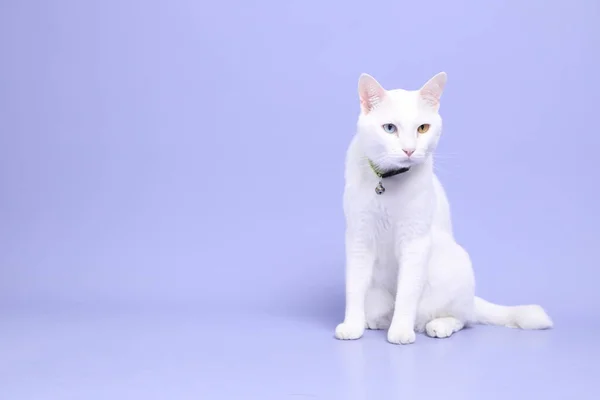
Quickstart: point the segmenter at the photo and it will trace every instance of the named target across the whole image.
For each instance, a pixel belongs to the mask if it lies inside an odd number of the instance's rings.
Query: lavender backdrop
[[[587,389],[599,350],[594,338],[600,333],[598,281],[598,123],[600,3],[593,1],[382,1],[378,2],[258,1],[1,1],[0,6],[0,352],[0,399],[129,398],[284,398],[293,393],[325,398],[370,398],[420,390],[431,371],[439,371],[451,395],[479,399],[488,381],[501,396],[530,390],[551,396],[593,396]],[[388,346],[382,333],[372,332],[361,342],[341,343],[332,339],[333,328],[343,317],[343,159],[358,113],[356,82],[361,71],[374,75],[385,87],[415,89],[442,69],[450,75],[442,106],[445,122],[438,167],[452,204],[457,238],[470,251],[476,268],[479,294],[501,303],[541,302],[555,319],[556,329],[544,333],[479,327],[442,342],[420,337],[413,347]],[[588,371],[553,380],[566,363]],[[538,385],[515,383],[524,377],[539,377]]]

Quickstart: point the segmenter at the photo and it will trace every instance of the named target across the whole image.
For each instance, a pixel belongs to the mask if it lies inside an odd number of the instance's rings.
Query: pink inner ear
[[[431,90],[421,90],[421,96],[430,106],[435,107],[439,106],[440,96],[439,97],[439,92]]]
[[[360,104],[362,109],[365,114],[369,113],[371,111],[379,105],[385,96],[385,90],[375,79],[368,75],[364,74],[360,76],[359,85],[359,90]]]
[[[426,103],[435,108],[439,107],[440,100],[446,81],[446,74],[442,72],[434,77],[430,80],[421,88],[420,92],[421,96]]]

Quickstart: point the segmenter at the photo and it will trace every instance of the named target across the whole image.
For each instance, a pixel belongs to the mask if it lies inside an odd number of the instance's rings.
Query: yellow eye
[[[419,132],[417,133],[423,134],[427,132],[429,130],[430,126],[429,124],[423,124],[419,126],[417,130]]]

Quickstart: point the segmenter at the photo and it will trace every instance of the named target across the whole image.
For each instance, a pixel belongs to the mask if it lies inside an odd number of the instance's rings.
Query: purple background
[[[600,321],[598,273],[599,194],[597,110],[600,90],[600,4],[596,1],[378,1],[218,1],[1,1],[0,6],[0,399],[284,399],[464,398],[596,398],[591,386],[598,372]],[[333,339],[334,326],[343,319],[343,160],[359,112],[356,85],[360,72],[372,73],[385,87],[415,89],[442,69],[450,75],[441,110],[446,126],[438,154],[439,175],[450,196],[457,239],[468,249],[475,264],[479,294],[497,303],[541,303],[555,320],[555,330],[530,332],[490,327],[471,328],[446,341],[419,336],[413,346],[388,345],[383,332],[368,332],[360,342],[340,342]]]

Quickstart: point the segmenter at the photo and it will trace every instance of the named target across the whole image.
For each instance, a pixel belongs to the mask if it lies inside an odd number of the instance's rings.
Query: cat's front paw
[[[416,335],[413,326],[409,325],[396,325],[396,327],[393,323],[388,332],[387,338],[389,343],[396,344],[410,344],[416,341]]]
[[[365,328],[365,323],[358,324],[354,324],[345,322],[340,324],[336,327],[335,334],[335,338],[342,340],[353,340],[361,338],[364,332]]]

